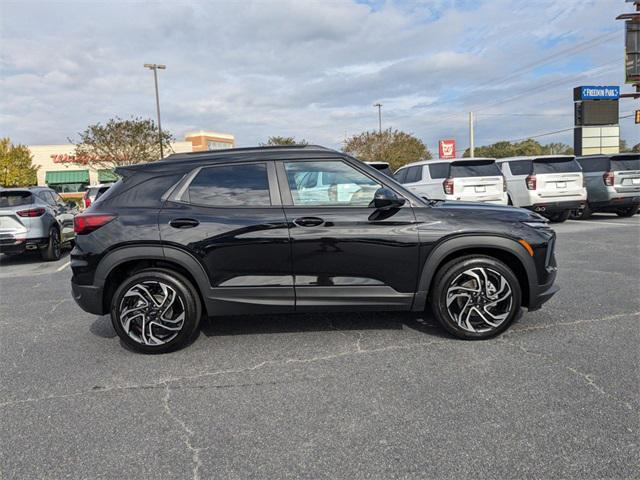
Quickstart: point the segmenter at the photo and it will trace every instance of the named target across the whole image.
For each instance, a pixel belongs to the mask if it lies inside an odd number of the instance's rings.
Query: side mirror
[[[402,206],[406,201],[405,199],[397,196],[395,192],[385,187],[382,187],[375,191],[374,197],[369,206],[378,209],[385,209],[398,208]]]

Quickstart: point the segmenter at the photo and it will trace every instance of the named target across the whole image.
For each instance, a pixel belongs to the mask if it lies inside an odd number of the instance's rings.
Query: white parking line
[[[591,224],[595,224],[605,226],[611,225],[618,226],[640,226],[640,223],[636,222],[624,223],[618,223],[606,221],[599,221],[579,220],[572,220],[571,223],[574,224],[587,223]]]
[[[59,272],[63,270],[70,265],[70,261],[67,261],[67,262],[58,268],[57,267],[56,272]]]

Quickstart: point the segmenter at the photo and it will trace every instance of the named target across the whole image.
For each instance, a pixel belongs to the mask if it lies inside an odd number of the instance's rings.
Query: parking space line
[[[640,223],[636,222],[630,223],[619,223],[604,221],[599,221],[579,220],[574,220],[570,222],[573,224],[578,224],[583,223],[596,224],[606,226],[610,225],[619,226],[640,226]]]
[[[67,262],[58,268],[57,267],[56,272],[59,272],[63,270],[68,266],[70,265],[70,261],[67,261]]]

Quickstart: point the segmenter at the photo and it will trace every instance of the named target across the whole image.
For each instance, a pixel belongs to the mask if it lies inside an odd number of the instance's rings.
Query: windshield
[[[475,161],[453,162],[450,167],[450,171],[449,176],[452,178],[489,176],[501,176],[502,174],[495,162],[496,161],[491,160],[487,161]]]
[[[581,172],[581,168],[578,162],[573,158],[568,158],[535,159],[533,163],[534,167],[534,173],[537,174],[563,173],[572,172]]]
[[[30,191],[6,191],[4,192],[0,192],[0,207],[9,207],[25,205],[33,203],[33,197]]]

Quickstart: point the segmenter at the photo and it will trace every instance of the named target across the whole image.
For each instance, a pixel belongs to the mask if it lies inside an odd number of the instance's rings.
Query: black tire
[[[572,211],[571,218],[577,220],[585,220],[591,217],[593,213],[593,212],[589,206],[588,202],[583,209],[580,209]]]
[[[46,246],[40,251],[42,259],[46,261],[56,261],[60,259],[62,246],[61,244],[60,233],[58,229],[54,227],[52,227],[49,232],[48,242]]]
[[[135,351],[147,354],[156,354],[165,353],[177,350],[185,346],[191,342],[197,332],[202,314],[202,308],[199,295],[192,283],[182,275],[167,269],[155,268],[149,268],[136,273],[128,278],[118,286],[112,298],[110,308],[112,324],[117,334],[125,345]],[[181,302],[184,309],[184,320],[181,328],[175,337],[165,343],[157,345],[144,344],[131,337],[125,330],[120,320],[120,308],[124,297],[129,289],[143,282],[159,282],[172,288]]]
[[[616,214],[620,217],[630,217],[638,213],[640,205],[634,205],[634,206],[622,209],[620,209],[616,210]]]
[[[503,332],[520,313],[522,300],[521,288],[517,278],[511,269],[502,262],[492,257],[481,255],[470,255],[454,259],[447,263],[439,269],[432,283],[430,298],[432,310],[436,318],[447,331],[456,337],[467,340],[481,340],[493,337]],[[474,332],[461,327],[452,316],[447,307],[446,301],[448,291],[453,281],[460,277],[464,272],[473,268],[484,268],[496,272],[504,278],[511,289],[511,303],[506,311],[506,318],[496,326],[487,331],[479,332]]]
[[[564,222],[569,218],[571,214],[571,210],[567,210],[559,212],[558,212],[547,215],[547,218],[553,223],[560,223]]]

